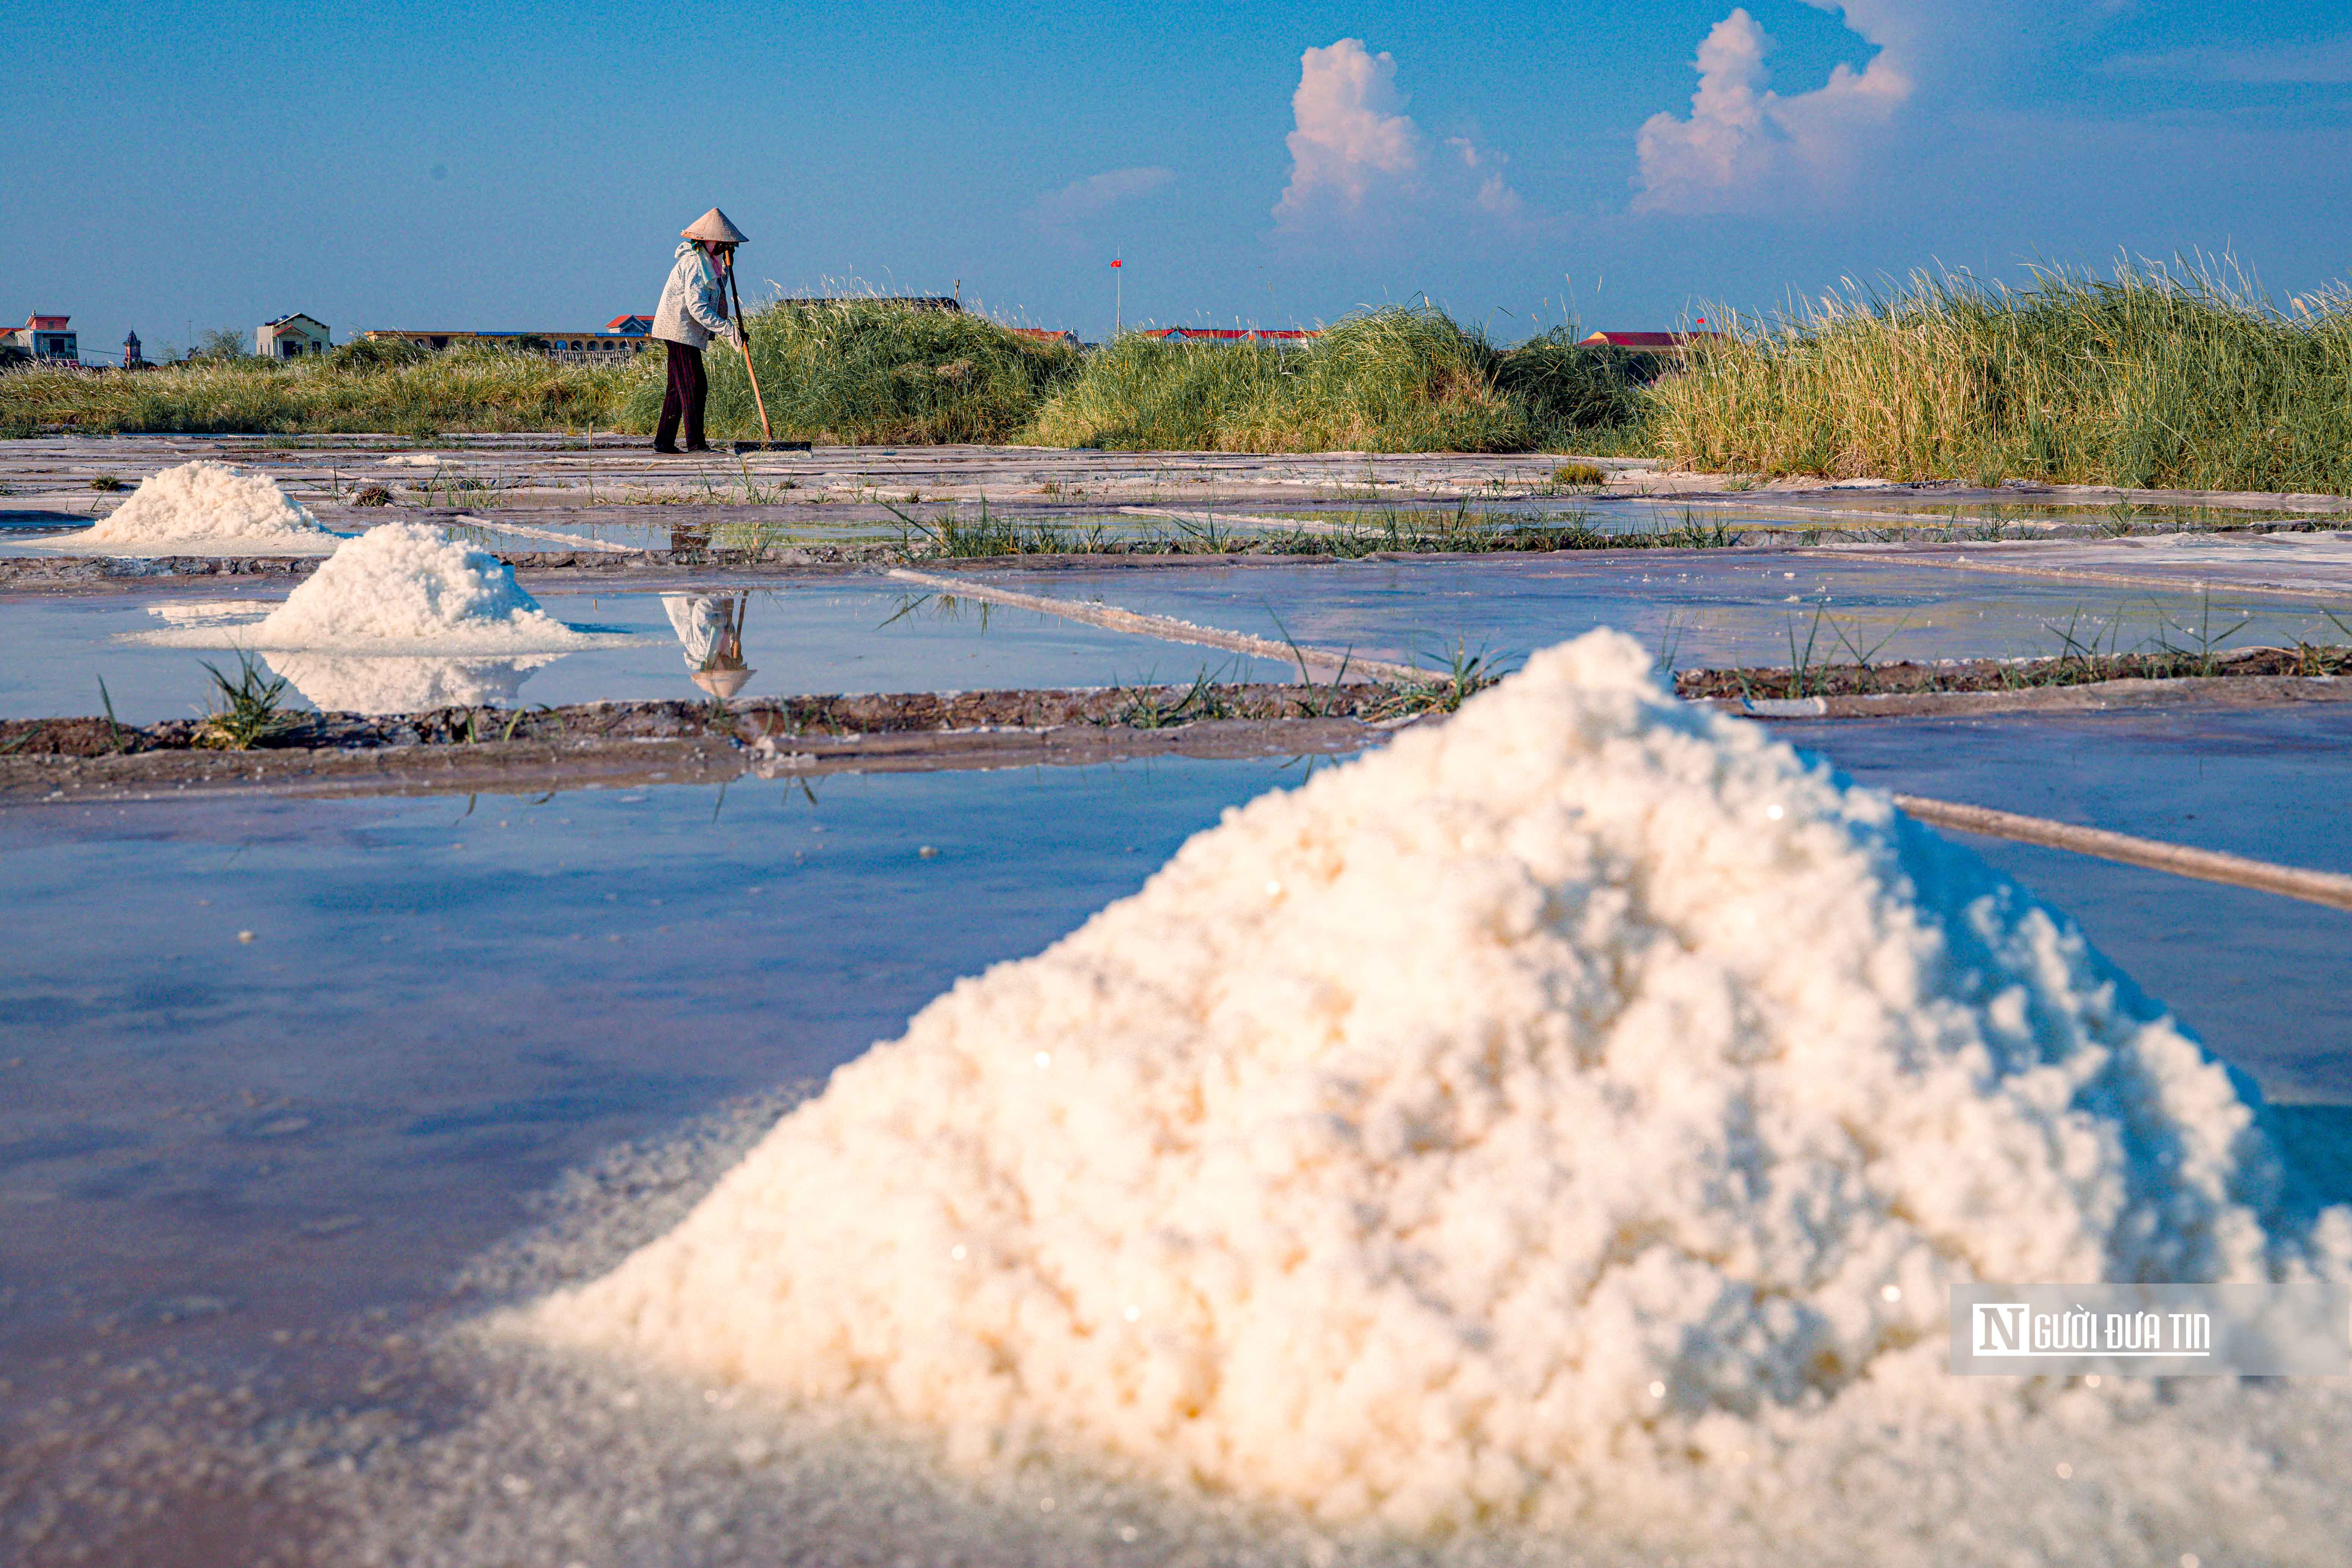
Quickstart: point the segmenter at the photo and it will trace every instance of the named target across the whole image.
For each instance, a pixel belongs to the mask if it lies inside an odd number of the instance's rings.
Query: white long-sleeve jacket
[[[665,595],[660,596],[666,612],[681,644],[685,661],[689,668],[699,670],[708,667],[729,625],[727,599],[719,595]]]
[[[677,247],[675,263],[663,290],[650,333],[652,337],[701,349],[712,336],[729,337],[729,315],[721,279],[716,266],[693,240],[684,240]]]

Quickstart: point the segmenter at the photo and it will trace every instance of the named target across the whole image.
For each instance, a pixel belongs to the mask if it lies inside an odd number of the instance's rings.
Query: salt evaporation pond
[[[1930,720],[1811,721],[1774,727],[1793,743],[1826,754],[1860,781],[1894,790],[2037,816],[2315,869],[2352,874],[2352,836],[2344,832],[2342,782],[2352,770],[2352,705],[2311,704],[2244,711],[2184,710]],[[2127,973],[2144,977],[2185,1013],[2211,1047],[2257,1076],[2270,1099],[2352,1101],[2352,994],[2338,982],[2352,939],[2352,914],[2025,845],[1971,840],[1979,850],[2031,886],[2047,890]]]
[[[2102,651],[2131,651],[2164,637],[2181,647],[2238,627],[2221,647],[2346,640],[2315,604],[2274,595],[2051,582],[2009,574],[1781,552],[1729,550],[1659,555],[1211,566],[1160,570],[990,571],[981,580],[1039,595],[1099,599],[1127,608],[1307,645],[1352,648],[1368,658],[1443,664],[1456,648],[1514,658],[1604,625],[1630,632],[1682,667],[1790,664],[1796,658],[1820,663],[1917,658],[2047,656],[2065,651],[2059,628]],[[2338,599],[2326,606],[2352,620],[2352,606]]]
[[[1442,667],[1457,647],[1509,659],[1602,623],[1628,629],[1683,666],[1790,663],[1791,631],[1818,663],[1850,659],[1843,635],[1877,660],[2048,654],[2059,649],[2058,627],[2126,649],[2160,637],[2191,647],[2199,626],[2217,635],[2246,620],[2223,647],[2344,638],[2317,609],[2278,598],[2095,588],[1979,573],[1731,552],[1648,561],[1450,562],[974,572],[973,584],[1108,604],[1249,634]],[[716,573],[681,584],[677,598],[748,595],[745,696],[1191,681],[1200,672],[1240,681],[1295,679],[1286,665],[1064,622],[1040,614],[917,592],[867,574],[792,579]],[[0,595],[0,713],[31,716],[95,713],[100,678],[126,722],[184,716],[210,692],[197,656],[144,647],[131,639],[216,613],[247,621],[285,592],[206,585],[96,595]],[[657,591],[580,591],[546,574],[525,581],[552,618],[615,634],[603,647],[513,658],[448,655],[394,673],[321,668],[333,651],[273,658],[304,702],[332,707],[368,689],[502,704],[699,697],[672,616]]]
[[[2307,1431],[2346,1408],[2333,1390],[2284,1394],[2234,1435],[2150,1402],[2149,1384],[2053,1394],[2034,1380],[1956,1380],[1944,1364],[1945,1287],[2006,1279],[2352,1279],[2352,1207],[2300,1208],[2227,1073],[2070,930],[1975,860],[1741,723],[1674,703],[1632,638],[1600,632],[1546,652],[1445,723],[1223,817],[1146,886],[1041,955],[961,983],[782,1121],[683,1220],[608,1272],[492,1321],[491,1331],[791,1410],[937,1436],[951,1466],[1001,1474],[1069,1458],[1381,1536],[1526,1527],[1557,1539],[1748,1559],[1763,1548],[1885,1559],[1924,1531],[1994,1560],[2017,1544],[2008,1531],[1950,1510],[2074,1454],[2134,1517],[2105,1518],[2095,1485],[2053,1507],[2085,1542],[2148,1552],[2202,1537],[2241,1471],[2265,1510],[2337,1501],[2338,1467]]]
[[[352,1349],[337,1327],[372,1310],[374,1335],[431,1311],[463,1260],[528,1218],[523,1201],[568,1166],[727,1100],[824,1072],[889,1033],[955,976],[1038,948],[1140,879],[1224,805],[1305,772],[1276,762],[1192,763],[783,783],[415,802],[223,802],[0,813],[0,895],[41,942],[0,945],[0,1008],[11,1093],[0,1105],[1,1408],[59,1438],[62,1451],[0,1442],[0,1541],[37,1520],[48,1481],[89,1473],[152,1411],[47,1420],[43,1401],[104,1386],[108,1368],[171,1357],[173,1388],[267,1363],[298,1379]],[[263,1561],[286,1541],[248,1515],[220,1527],[268,1537],[223,1544],[185,1528],[202,1486],[183,1471],[157,1482],[186,1507],[136,1555],[144,1563]],[[81,1531],[121,1526],[154,1487],[104,1474]],[[66,1560],[68,1530],[11,1562]],[[325,1347],[274,1342],[327,1331]]]
[[[170,1352],[169,1365],[44,1428],[68,1436],[45,1474],[99,1473],[68,1518],[101,1521],[164,1502],[142,1561],[303,1560],[458,1562],[1037,1562],[1634,1561],[1605,1538],[1471,1534],[1425,1543],[1307,1531],[1288,1515],[1196,1505],[1051,1463],[962,1489],[911,1448],[773,1417],[730,1393],[453,1347],[426,1360],[378,1341],[431,1313],[442,1273],[514,1221],[519,1195],[606,1143],[852,1056],[956,975],[1036,948],[1139,880],[1190,830],[1290,773],[1271,764],[1181,763],[1070,772],[818,782],[817,805],[775,784],[506,800],[52,808],[0,817],[13,907],[56,935],[5,960],[21,1058],[44,1081],[8,1110],[9,1279],[41,1282],[8,1303],[18,1405],[114,1379],[77,1363],[87,1346],[113,1368]],[[1990,1554],[1926,1542],[1869,1561],[2173,1561],[2122,1549],[2082,1501],[2123,1497],[2178,1456],[2163,1445],[2119,1457],[2089,1428],[2066,1435],[2067,1487],[2048,1475],[2043,1430],[1996,1477],[1906,1476],[1895,1450],[1891,1483],[2001,1489]],[[593,1275],[663,1228],[757,1128],[737,1123],[713,1141],[657,1147],[574,1186],[551,1244],[490,1271],[509,1290]],[[2272,1478],[2242,1507],[2163,1545],[2215,1562],[2332,1563],[2344,1520]],[[2164,734],[2109,748],[2119,765],[2162,756],[2182,780],[2174,806],[2243,805],[2250,783],[2310,789],[2343,754],[2280,754],[2273,773],[2208,774]],[[2188,1390],[2181,1417],[2292,1451],[2310,1413],[2258,1389]],[[253,1403],[164,1416],[155,1405],[202,1378],[226,1387],[261,1357],[298,1386],[261,1386]],[[2287,1025],[2333,976],[2286,970],[2271,1005]],[[2341,1111],[2294,1111],[2304,1154],[2342,1131]],[[306,1348],[300,1337],[368,1305],[386,1313]],[[2268,931],[2221,925],[2212,941],[2260,955]],[[2166,974],[2166,990],[2200,1022],[2194,977]],[[141,1455],[142,1433],[194,1442]],[[2215,731],[2210,751],[2244,751],[2243,735]],[[191,1479],[189,1460],[224,1465],[213,1481]],[[1764,1543],[1736,1561],[1792,1561]],[[2186,886],[2137,872],[2158,895]],[[2062,904],[2076,884],[2039,881]],[[2148,832],[2127,810],[2106,825]]]
[[[939,598],[873,577],[843,576],[782,582],[716,578],[669,597],[711,599],[748,595],[741,645],[751,671],[743,697],[1190,682],[1203,668],[1234,680],[1295,679],[1295,669],[1276,663],[1079,625],[1039,613]],[[222,643],[284,595],[206,585],[173,591],[82,595],[0,595],[0,714],[16,717],[99,713],[100,679],[123,722],[150,722],[201,710],[212,694],[201,660],[236,671],[233,652],[157,647],[134,640],[161,627],[214,621]],[[570,653],[388,658],[320,650],[261,655],[268,668],[289,677],[289,703],[331,708],[347,705],[353,689],[400,688],[447,700],[556,705],[605,700],[704,700],[663,593],[551,589],[541,582],[533,594],[551,617],[608,634],[595,645]]]

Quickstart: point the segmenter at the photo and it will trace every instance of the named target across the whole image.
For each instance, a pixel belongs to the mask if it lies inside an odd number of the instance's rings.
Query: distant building
[[[617,334],[625,337],[638,338],[648,338],[655,318],[648,315],[625,315],[612,320],[604,330],[605,334]]]
[[[326,353],[331,346],[330,328],[305,314],[294,313],[267,322],[256,330],[256,355],[271,359],[289,359]]]
[[[34,358],[79,361],[78,335],[68,329],[69,317],[63,315],[43,315],[36,313],[29,316],[24,326],[0,333],[0,345],[12,347]]]
[[[1150,331],[1144,334],[1168,341],[1297,342],[1313,339],[1321,335],[1318,330],[1215,329],[1172,327]]]
[[[1691,341],[1718,339],[1722,334],[1714,332],[1596,331],[1580,341],[1580,346],[1612,346],[1638,353],[1681,355]]]
[[[125,370],[144,368],[145,363],[142,354],[141,342],[133,330],[127,334],[123,344],[121,364]]]

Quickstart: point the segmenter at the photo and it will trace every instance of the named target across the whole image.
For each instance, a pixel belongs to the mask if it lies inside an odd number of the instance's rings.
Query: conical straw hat
[[[741,233],[719,209],[714,206],[688,227],[681,231],[683,237],[696,240],[734,245],[747,242],[748,237]]]
[[[693,672],[689,678],[695,684],[715,696],[723,699],[730,698],[740,691],[753,672],[747,668],[702,669]]]

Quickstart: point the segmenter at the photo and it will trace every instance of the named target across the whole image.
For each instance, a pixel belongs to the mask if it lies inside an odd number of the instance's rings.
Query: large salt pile
[[[500,561],[418,522],[379,525],[347,542],[249,633],[252,646],[268,648],[430,648],[437,652],[558,651],[589,645],[596,639],[548,616]]]
[[[331,544],[336,538],[263,474],[244,474],[226,464],[202,458],[152,474],[115,511],[71,541],[77,546],[96,545],[134,550],[192,544],[232,544],[249,549],[277,546],[315,548]]]
[[[2181,1510],[2229,1468],[2172,1431],[2138,1447],[2095,1431],[2148,1415],[2147,1385],[2056,1396],[2033,1380],[1956,1378],[1944,1370],[1947,1284],[1972,1280],[2342,1279],[2352,1270],[2352,1215],[2288,1220],[2253,1113],[2228,1074],[2051,912],[1979,862],[1744,722],[1676,704],[1631,639],[1602,631],[1546,653],[1444,726],[1225,816],[1132,896],[1040,955],[961,983],[781,1122],[677,1227],[602,1279],[535,1305],[520,1324],[549,1342],[620,1352],[700,1379],[938,1429],[963,1460],[1066,1447],[1344,1520],[1583,1521],[1654,1535],[1738,1514],[1751,1538],[1837,1540],[1852,1496],[1966,1520],[1950,1500],[2013,1459],[2053,1485],[2040,1432],[2179,1483]]]

